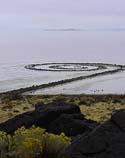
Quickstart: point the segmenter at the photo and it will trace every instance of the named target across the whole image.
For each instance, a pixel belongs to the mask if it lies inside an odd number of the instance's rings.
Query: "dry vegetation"
[[[2,122],[7,120],[17,115],[34,109],[35,108],[35,104],[41,102],[45,104],[47,104],[54,101],[61,101],[69,103],[76,105],[80,107],[81,111],[85,116],[87,118],[94,120],[98,122],[103,122],[110,118],[112,112],[118,109],[125,109],[125,96],[123,95],[89,95],[69,96],[65,96],[61,95],[55,96],[40,95],[32,96],[24,96],[17,94],[12,94],[5,94],[0,97],[0,122]],[[10,136],[3,132],[0,132],[0,158],[18,158],[16,157],[23,158],[60,158],[61,152],[71,143],[71,139],[65,136],[64,134],[58,135],[51,134],[46,132],[44,129],[38,128],[33,127],[29,129],[26,129],[23,127],[19,129],[14,133],[15,134]]]
[[[81,112],[86,115],[86,118],[99,122],[103,122],[109,119],[110,119],[111,115],[113,111],[121,109],[125,109],[125,106],[124,106],[119,103],[116,104],[103,102],[101,102],[93,104],[93,106],[83,106],[85,105],[80,106]]]
[[[67,137],[66,137],[64,133],[59,134],[61,135],[56,135],[49,133],[48,133],[43,129],[36,127],[38,128],[33,127],[29,129],[26,129],[23,127],[15,131],[14,135],[8,135],[4,132],[0,132],[0,158],[41,158],[60,158],[60,156],[59,156],[71,142],[71,139]]]
[[[34,109],[35,104],[39,102],[43,102],[45,104],[55,101],[61,100],[69,103],[74,104],[80,107],[81,111],[87,118],[100,122],[102,122],[110,118],[112,112],[118,109],[125,109],[125,96],[123,95],[89,95],[69,96],[60,95],[56,96],[43,95],[27,96],[23,96],[15,94],[9,94],[1,96],[0,103],[0,122],[2,122],[17,115]]]

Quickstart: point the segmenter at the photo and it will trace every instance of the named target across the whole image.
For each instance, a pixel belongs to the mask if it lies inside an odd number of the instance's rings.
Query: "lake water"
[[[28,70],[24,69],[24,66],[31,63],[58,62],[101,62],[108,63],[125,64],[125,18],[123,17],[114,16],[85,17],[80,16],[80,17],[75,16],[67,17],[65,16],[66,19],[62,16],[51,17],[38,15],[39,16],[30,15],[24,16],[26,15],[9,15],[0,15],[0,92],[3,92],[24,87],[41,84],[73,77],[81,75],[81,72],[77,73],[68,73],[60,72],[62,73],[48,72],[40,72]],[[51,91],[45,91],[45,93],[62,93],[71,94],[75,93],[79,94],[84,93],[125,93],[125,74],[123,71],[122,73],[90,80],[85,82],[83,81],[79,82],[69,85],[67,91],[65,86],[56,88]]]
[[[124,64],[125,62],[125,58],[124,60],[125,54],[125,31],[123,30],[119,31],[109,30],[111,31],[106,30],[102,31],[97,30],[97,31],[93,30],[85,31],[45,31],[38,29],[24,30],[26,29],[22,30],[18,29],[20,30],[5,32],[1,32],[0,41],[0,62],[3,63],[16,63],[31,62],[29,63],[36,62],[49,62],[53,61],[58,62],[98,62],[117,63]]]

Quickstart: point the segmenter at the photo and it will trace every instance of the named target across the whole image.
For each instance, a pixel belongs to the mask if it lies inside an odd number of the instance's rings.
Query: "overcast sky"
[[[0,13],[3,14],[19,13],[20,14],[27,13],[31,13],[51,14],[63,14],[82,15],[91,15],[95,14],[97,15],[101,14],[106,15],[125,15],[125,1],[123,0],[1,0],[0,3]]]
[[[83,27],[88,27],[91,25],[92,27],[96,26],[101,27],[100,24],[104,27],[110,27],[114,26],[117,28],[121,27],[124,28],[125,24],[125,17],[124,19],[125,11],[125,0],[4,0],[0,0],[0,28],[11,28],[11,26],[16,29],[16,27],[39,28],[47,28],[47,27],[51,28],[56,27],[76,27],[82,26]]]

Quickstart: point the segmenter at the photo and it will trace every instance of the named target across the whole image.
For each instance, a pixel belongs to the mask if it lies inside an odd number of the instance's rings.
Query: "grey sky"
[[[125,17],[124,19],[125,11],[124,7],[125,5],[125,1],[123,0],[19,0],[21,1],[15,0],[3,0],[5,1],[0,1],[0,28],[6,28],[8,29],[20,27],[31,28],[57,28],[74,27],[72,28],[85,27],[108,27],[112,28],[112,26],[116,28],[120,28],[125,26]]]
[[[0,13],[3,14],[8,14],[20,13],[18,14],[30,13],[35,14],[33,13],[50,14],[63,14],[82,15],[90,15],[97,14],[97,15],[101,14],[112,15],[112,14],[119,15],[125,15],[125,11],[124,7],[125,5],[125,1],[123,0],[19,0],[6,0],[2,1],[2,0],[0,2]]]

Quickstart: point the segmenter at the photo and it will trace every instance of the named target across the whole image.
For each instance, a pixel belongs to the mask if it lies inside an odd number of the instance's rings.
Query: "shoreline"
[[[111,66],[117,68],[113,70],[109,70],[92,74],[85,76],[80,76],[69,79],[59,80],[60,81],[50,82],[46,84],[36,85],[34,85],[29,87],[21,88],[18,89],[5,92],[1,92],[0,95],[0,96],[4,94],[9,94],[14,93],[21,94],[36,91],[40,89],[42,89],[54,87],[61,85],[66,84],[73,82],[82,80],[89,79],[100,76],[104,76],[106,75],[113,74],[123,71],[125,71],[125,66],[123,65],[112,64],[96,63],[51,63],[52,64],[83,64],[84,66],[87,65],[91,66],[93,65],[98,67],[99,68],[108,69],[106,66]],[[34,71],[34,66],[41,65],[41,64],[32,64],[26,68],[26,65],[25,67],[26,69],[31,69],[32,71],[32,67],[33,65],[33,69]],[[125,95],[123,94],[89,94],[92,95]],[[49,65],[50,63],[44,63],[46,64],[42,64],[43,65]],[[45,70],[47,71],[51,71],[51,70]],[[42,70],[37,70],[40,71],[44,71]],[[82,93],[85,95],[88,95],[86,94]],[[52,72],[53,71],[55,70],[52,70]],[[65,70],[60,70],[63,71]],[[58,71],[60,71],[59,69]],[[89,69],[88,71],[90,71]],[[79,95],[81,95],[80,93]]]

